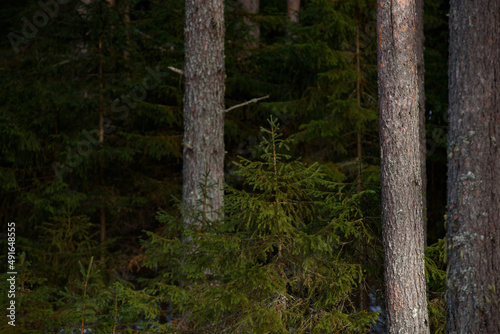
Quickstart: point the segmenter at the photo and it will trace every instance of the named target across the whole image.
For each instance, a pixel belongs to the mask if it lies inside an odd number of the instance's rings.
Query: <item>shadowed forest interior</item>
[[[184,136],[185,73],[188,69],[185,57],[185,0],[3,0],[0,5],[0,23],[4,38],[0,41],[0,212],[2,249],[7,249],[7,222],[15,222],[17,283],[16,326],[0,323],[1,333],[137,333],[141,332],[252,333],[385,333],[384,261],[382,237],[379,126],[377,74],[377,7],[376,0],[224,1],[224,100],[223,147],[224,201],[223,212],[210,211],[211,167],[199,176],[197,206],[206,208],[201,212],[183,207],[183,153],[193,149]],[[426,181],[425,203],[427,296],[431,333],[444,333],[446,274],[445,250],[447,185],[448,81],[448,1],[442,0],[424,2]],[[7,252],[2,252],[1,291],[8,291]],[[0,299],[4,311],[10,303],[6,293]]]

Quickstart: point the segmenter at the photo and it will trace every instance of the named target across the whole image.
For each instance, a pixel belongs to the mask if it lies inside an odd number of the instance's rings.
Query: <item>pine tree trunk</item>
[[[298,23],[299,21],[299,15],[298,13],[300,9],[300,0],[287,0],[287,17],[293,22]]]
[[[197,222],[202,225],[215,219],[223,205],[224,157],[224,82],[225,78],[224,57],[224,6],[222,0],[186,0],[185,49],[185,79],[183,177],[183,204],[186,211],[184,215],[184,223],[189,224],[194,223],[195,217],[190,215],[188,211],[197,210],[204,213],[203,218]],[[202,186],[206,186],[207,194],[203,195]]]
[[[362,76],[361,72],[360,51],[360,32],[359,11],[357,8],[356,13],[356,70],[357,74],[356,85],[357,108],[359,113],[361,110],[361,82]],[[362,176],[363,167],[362,152],[362,137],[361,130],[359,127],[356,134],[357,150],[358,171],[357,176],[357,194],[361,193],[363,189]],[[368,297],[364,286],[366,281],[364,279],[359,286],[359,309],[363,311],[368,309]],[[361,249],[362,263],[364,268],[367,264],[368,257],[367,252],[367,242],[363,233],[361,236],[361,243],[362,251]]]
[[[102,148],[104,144],[104,89],[103,66],[103,53],[102,36],[98,39],[99,61],[98,73],[99,87],[99,146]],[[106,224],[106,216],[105,201],[102,195],[100,199],[101,204],[100,211],[100,243],[102,247],[100,260],[103,264],[105,261],[105,256],[104,245],[106,241],[107,237]],[[104,189],[104,167],[101,159],[99,166],[100,172],[100,184]]]
[[[424,242],[422,218],[422,206],[419,133],[419,122],[417,56],[417,29],[415,1],[392,0],[394,1],[378,0],[377,24],[378,38],[379,102],[380,124],[382,209],[383,236],[385,265],[386,303],[388,333],[429,333],[424,265]]]
[[[500,137],[500,2],[479,0],[451,0],[450,5],[449,108],[448,164],[448,191],[447,250],[448,257],[447,302],[447,333],[500,333]]]
[[[356,70],[357,74],[356,85],[356,93],[358,113],[361,111],[361,77],[360,50],[360,29],[359,14],[357,10],[356,15],[357,15],[356,20]],[[358,164],[357,187],[357,191],[359,194],[362,190],[362,181],[361,176],[363,167],[362,166],[362,145],[361,130],[359,127],[356,134],[357,136],[357,156]]]
[[[249,34],[251,41],[250,43],[247,43],[246,48],[248,49],[252,49],[258,46],[258,42],[260,38],[260,26],[249,18],[245,16],[244,20],[245,24],[249,26]],[[253,15],[258,14],[260,5],[260,0],[240,0],[243,8],[246,12]]]

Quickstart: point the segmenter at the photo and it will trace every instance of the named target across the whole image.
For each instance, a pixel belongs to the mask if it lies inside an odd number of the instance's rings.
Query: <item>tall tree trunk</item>
[[[99,145],[102,149],[104,142],[104,137],[105,133],[104,126],[105,111],[104,106],[104,80],[103,75],[104,71],[103,64],[103,44],[102,39],[105,37],[100,36],[98,40],[99,63],[98,68],[99,94]],[[100,232],[100,243],[103,247],[101,253],[100,259],[104,264],[105,258],[105,254],[104,245],[107,239],[106,214],[106,208],[104,196],[100,198],[101,204],[99,210]],[[103,162],[101,161],[99,167],[100,171],[100,183],[103,188],[105,185],[105,179]],[[110,7],[115,6],[115,0],[107,0]],[[99,7],[100,14],[103,8]]]
[[[361,82],[362,77],[360,56],[360,33],[359,10],[358,8],[356,11],[356,70],[357,74],[356,85],[357,108],[359,113],[361,110],[361,91],[362,87]],[[358,126],[356,135],[357,147],[358,175],[357,173],[357,194],[361,193],[363,189],[362,176],[363,167],[362,154],[362,136],[360,126]],[[359,295],[359,306],[360,310],[367,310],[368,306],[368,298],[364,286],[365,280],[360,284]],[[361,240],[361,245],[362,249],[361,252],[363,267],[367,264],[368,255],[367,252],[367,241],[362,233]]]
[[[130,48],[131,44],[130,32],[129,31],[131,21],[130,18],[130,3],[129,1],[125,1],[122,7],[122,11],[123,19],[126,31],[126,40],[127,42],[124,48],[124,60],[128,62],[130,59],[130,52],[127,50]],[[126,78],[129,79],[131,78]]]
[[[360,26],[359,17],[359,13],[357,10],[356,40],[356,70],[357,74],[356,85],[356,93],[358,113],[361,111],[361,76],[360,51],[360,39],[359,24]],[[357,133],[357,151],[358,167],[357,190],[359,194],[362,190],[362,181],[361,177],[362,169],[362,149],[361,130],[358,126]]]
[[[423,238],[419,130],[418,81],[417,74],[417,30],[415,1],[393,0],[378,0],[377,22],[378,38],[379,103],[380,123],[382,206],[383,239],[384,245],[387,324],[389,333],[429,333],[424,264],[424,242]]]
[[[260,36],[260,26],[251,19],[245,16],[244,20],[245,24],[249,26],[249,31],[250,43],[247,43],[246,48],[251,49],[257,47]],[[260,5],[260,0],[240,0],[243,8],[247,13],[253,15],[258,14]]]
[[[103,71],[103,55],[102,36],[98,39],[99,61],[98,73],[99,87],[99,146],[102,148],[104,141],[104,94]],[[103,196],[101,196],[100,219],[100,243],[102,247],[101,256],[101,262],[104,263],[105,259],[104,245],[106,241],[107,237],[106,226],[106,216],[105,201]],[[99,169],[100,167],[100,182],[102,187],[104,187],[104,167],[101,159]]]
[[[448,170],[448,194],[447,249],[448,259],[447,300],[447,333],[500,333],[500,128],[500,2],[480,0],[450,0],[449,105]]]
[[[422,191],[423,220],[424,246],[427,246],[427,184],[426,161],[426,130],[425,123],[426,125],[425,116],[425,83],[424,76],[425,72],[424,59],[424,44],[425,40],[424,33],[423,17],[424,11],[424,0],[416,0],[416,10],[417,18],[416,16],[417,45],[416,43],[417,51],[417,61],[418,95],[419,117],[419,131],[421,176],[422,184]]]
[[[287,17],[293,22],[298,23],[299,21],[299,13],[298,15],[300,8],[300,0],[287,0]]]
[[[202,213],[201,220],[197,220],[198,224],[202,224],[215,220],[223,205],[224,155],[224,81],[225,77],[224,58],[224,6],[222,0],[186,0],[185,49],[185,90],[184,113],[183,186],[184,224],[193,224],[198,217],[192,217],[193,210]],[[203,186],[206,191],[205,196]]]

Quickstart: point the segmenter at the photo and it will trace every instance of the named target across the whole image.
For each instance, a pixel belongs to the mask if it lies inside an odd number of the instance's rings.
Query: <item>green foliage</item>
[[[80,332],[89,329],[98,333],[131,333],[140,325],[144,328],[151,327],[152,322],[142,322],[143,317],[154,317],[154,312],[158,313],[158,306],[153,308],[147,303],[151,298],[125,284],[117,281],[107,286],[103,285],[102,276],[93,261],[93,257],[83,263],[78,260],[79,270],[79,277],[75,277],[74,282],[63,289],[51,287],[47,279],[35,276],[24,253],[19,258],[20,262],[18,268],[19,273],[18,280],[19,286],[16,296],[16,318],[15,327],[3,322],[0,327],[1,333],[45,333],[49,332],[66,333]],[[3,291],[8,291],[8,275],[1,274],[1,283]],[[6,294],[2,294],[0,303],[5,309],[9,302]]]
[[[60,322],[64,320],[64,315],[57,312],[56,309],[58,302],[58,289],[49,285],[46,278],[42,278],[37,276],[30,270],[31,264],[26,258],[26,253],[21,253],[18,258],[17,268],[18,274],[16,278],[16,283],[19,287],[16,293],[16,326],[9,326],[5,320],[0,326],[1,333],[18,333],[22,332],[37,333],[43,333],[43,328],[56,328]],[[9,290],[7,278],[10,276],[6,274],[1,274],[0,279],[2,291],[6,292]],[[3,293],[0,298],[0,303],[4,311],[10,301],[7,297],[7,293]]]
[[[41,270],[40,264],[50,263],[52,271],[44,276],[49,280],[62,286],[73,287],[73,281],[79,274],[79,268],[78,263],[80,259],[89,258],[100,253],[104,249],[97,244],[95,227],[86,216],[72,216],[69,211],[66,217],[53,217],[50,222],[44,223],[41,233],[42,236],[39,245],[33,245],[36,247],[25,247],[28,251],[33,253],[33,257],[37,264],[36,269]]]
[[[383,290],[380,231],[380,210],[376,107],[375,0],[312,0],[303,2],[298,25],[286,19],[286,2],[278,0],[261,1],[260,12],[250,18],[259,25],[261,34],[255,48],[247,51],[249,29],[239,0],[226,1],[226,102],[228,107],[267,94],[269,99],[227,112],[225,124],[227,196],[225,218],[218,224],[197,230],[186,229],[170,199],[181,195],[183,77],[166,69],[170,66],[181,69],[184,62],[184,1],[117,0],[114,7],[105,0],[88,1],[70,1],[36,33],[19,53],[15,53],[6,37],[0,45],[1,94],[0,103],[0,220],[15,221],[21,273],[17,332],[77,331],[81,326],[82,306],[86,305],[84,324],[97,332],[130,332],[134,330],[165,332],[186,329],[209,332],[216,331],[321,332],[335,331],[360,332],[375,315],[361,311],[360,291]],[[446,0],[426,4],[428,97],[431,121],[439,128],[444,127],[446,66],[441,65],[446,57]],[[439,328],[443,323],[443,266],[436,248],[429,248],[427,260],[432,328]],[[22,36],[23,17],[30,19],[41,9],[38,0],[4,0],[0,6],[0,26]],[[129,96],[148,74],[147,67],[162,71],[161,82],[142,99]],[[284,127],[256,134],[262,122],[270,113],[278,117]],[[98,144],[99,115],[101,109],[113,128]],[[107,241],[101,242],[100,223],[103,207]],[[356,181],[361,179],[363,193],[353,195]],[[356,144],[360,134],[363,154],[359,160]],[[295,132],[295,144],[281,138]],[[67,166],[61,180],[55,174]],[[10,327],[0,327],[2,333],[14,330]],[[142,249],[140,239],[150,238]],[[355,51],[358,36],[361,52]]]
[[[168,72],[167,66],[183,67],[183,1],[155,2],[145,6],[145,2],[119,0],[114,7],[107,0],[89,2],[75,1],[57,5],[58,13],[37,30],[18,53],[2,42],[0,64],[2,75],[0,105],[0,215],[3,221],[16,221],[19,244],[32,264],[31,270],[34,274],[48,279],[46,286],[62,288],[68,284],[70,291],[78,273],[78,260],[94,256],[101,270],[101,279],[109,283],[114,273],[123,274],[131,257],[135,256],[140,246],[138,241],[143,229],[154,229],[157,225],[153,215],[158,207],[180,192],[178,171],[181,167],[182,101],[182,87],[177,74]],[[23,36],[23,17],[32,20],[34,14],[43,10],[37,0],[23,0],[15,3],[2,2],[0,10],[6,30]],[[146,76],[150,75],[148,68],[161,72],[156,88],[148,90],[144,98],[133,98],[132,90],[142,86]],[[98,132],[101,112],[112,123],[100,144]],[[105,242],[101,241],[101,212],[104,212]]]
[[[130,288],[117,281],[105,288],[100,282],[100,276],[93,263],[92,257],[87,267],[84,267],[79,261],[80,271],[80,279],[76,280],[77,289],[73,291],[67,289],[61,292],[61,307],[58,311],[65,314],[65,320],[61,325],[61,329],[71,333],[76,327],[81,332],[89,329],[93,332],[102,333],[132,333],[141,317],[145,313],[143,308],[131,292]]]
[[[261,129],[264,135],[260,147],[263,153],[257,162],[242,158],[238,166],[238,173],[244,180],[244,189],[227,188],[226,219],[222,222],[194,229],[184,228],[183,235],[176,238],[153,236],[146,255],[155,259],[148,264],[158,263],[157,250],[170,258],[162,282],[156,279],[151,282],[159,295],[167,295],[178,319],[177,328],[190,327],[202,332],[267,333],[289,333],[292,329],[297,333],[346,332],[365,331],[378,315],[358,310],[353,298],[363,275],[361,265],[355,262],[347,248],[365,233],[360,224],[359,195],[351,196],[342,192],[342,186],[327,180],[318,163],[308,167],[298,160],[292,160],[287,153],[293,139],[282,139],[275,119],[271,118],[270,129]]]
[[[431,332],[436,334],[445,333],[446,305],[445,297],[446,285],[446,239],[440,239],[434,244],[426,247],[425,268],[428,286],[428,292],[429,296],[428,301],[428,306]]]

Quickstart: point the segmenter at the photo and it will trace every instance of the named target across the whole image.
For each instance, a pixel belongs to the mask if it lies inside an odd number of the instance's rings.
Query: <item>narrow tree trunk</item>
[[[359,18],[359,14],[357,11],[356,40],[356,70],[357,74],[356,85],[356,89],[357,107],[359,113],[361,110],[361,75],[360,48],[360,35],[359,28],[360,30],[359,24],[360,26]],[[358,170],[357,191],[359,194],[362,190],[362,182],[361,178],[362,166],[362,147],[361,134],[361,130],[358,126],[357,133],[357,148]]]
[[[104,138],[104,96],[103,73],[103,62],[102,41],[102,37],[100,37],[98,42],[99,56],[98,78],[99,82],[99,144],[101,148],[103,146]],[[100,242],[102,247],[107,239],[106,232],[106,215],[105,211],[104,198],[101,197],[100,218]],[[104,168],[102,160],[100,163],[100,182],[102,187],[104,187]],[[101,262],[105,262],[104,249],[103,247],[101,254]]]
[[[124,4],[122,9],[123,13],[123,20],[125,25],[126,33],[126,40],[127,42],[125,46],[124,53],[124,57],[125,61],[129,61],[130,59],[130,53],[127,48],[131,46],[131,40],[129,31],[130,23],[131,23],[130,18],[130,4],[127,0]]]
[[[287,0],[287,17],[293,22],[298,23],[299,21],[299,13],[298,15],[300,8],[300,0]]]
[[[100,37],[98,41],[99,59],[98,73],[99,87],[99,108],[98,106],[99,112],[99,143],[101,147],[104,140],[104,109],[103,104],[104,100],[103,72],[103,59],[102,44],[102,37]]]
[[[382,209],[383,236],[385,265],[386,303],[388,333],[429,333],[424,266],[424,242],[423,238],[419,130],[418,82],[417,75],[417,30],[415,1],[395,0],[378,0],[377,22],[378,38],[379,102],[380,124]]]
[[[190,214],[195,210],[203,213],[197,224],[203,224],[215,220],[223,205],[224,155],[224,81],[225,77],[224,60],[224,6],[222,0],[186,0],[185,51],[185,90],[184,113],[183,189],[184,221],[188,225],[194,223],[197,218]],[[203,186],[206,191],[204,196]]]
[[[258,42],[260,38],[260,26],[251,19],[247,17],[244,17],[244,22],[249,28],[249,32],[250,42],[246,46],[247,49],[252,49],[258,46]],[[247,13],[253,15],[258,14],[260,5],[260,0],[240,0],[243,8]]]
[[[448,196],[447,247],[448,260],[447,299],[447,333],[500,333],[500,135],[500,2],[480,0],[450,0],[449,116],[448,159]]]
[[[101,205],[100,210],[100,242],[102,247],[105,244],[106,240],[106,214],[105,207]],[[105,263],[105,252],[104,247],[101,252],[101,256],[100,258],[101,262]]]
[[[359,11],[356,12],[357,17],[356,36],[356,69],[357,73],[356,88],[357,108],[359,113],[361,110],[361,75],[360,48],[359,15]],[[362,142],[361,129],[358,127],[356,135],[357,143],[357,157],[358,163],[357,186],[357,194],[361,193],[363,189],[362,178],[363,163],[362,158]],[[364,288],[364,279],[361,285],[360,283],[359,298],[360,310],[367,310],[368,305],[366,292]],[[361,249],[362,263],[364,267],[367,262],[368,255],[367,254],[367,247],[366,240],[362,234],[361,239],[361,243],[362,251]]]

